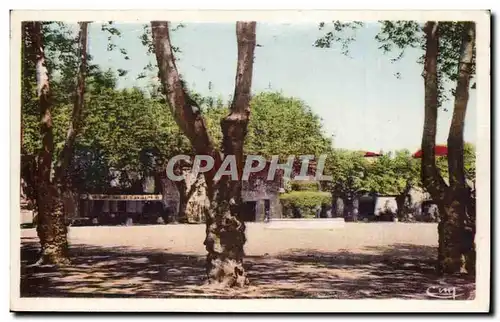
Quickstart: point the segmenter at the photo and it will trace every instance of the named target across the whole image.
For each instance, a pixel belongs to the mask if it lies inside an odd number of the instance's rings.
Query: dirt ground
[[[58,271],[49,266],[29,267],[36,259],[38,248],[38,240],[35,229],[22,229],[21,266],[21,297],[131,297],[142,298],[195,297],[238,298],[337,298],[341,299],[392,298],[430,299],[425,291],[433,285],[452,286],[457,287],[457,298],[470,299],[474,293],[474,281],[461,276],[444,278],[436,276],[433,269],[437,243],[437,225],[428,223],[346,223],[345,227],[328,230],[266,229],[264,224],[256,223],[247,225],[246,265],[251,285],[245,289],[225,290],[215,289],[205,284],[205,251],[203,243],[205,232],[205,225],[167,225],[120,227],[70,227],[69,238],[73,265]]]

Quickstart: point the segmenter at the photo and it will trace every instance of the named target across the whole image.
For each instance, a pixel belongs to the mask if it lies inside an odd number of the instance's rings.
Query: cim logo
[[[427,289],[426,294],[430,297],[441,299],[455,299],[459,296],[464,295],[462,294],[458,294],[456,288],[457,287],[455,287],[432,286]]]

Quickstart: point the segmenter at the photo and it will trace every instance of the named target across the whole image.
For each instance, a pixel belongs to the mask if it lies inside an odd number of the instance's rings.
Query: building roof
[[[448,150],[447,146],[445,145],[436,145],[434,151],[435,149],[435,155],[438,156],[447,156]],[[422,150],[420,149],[414,153],[413,156],[415,158],[421,158],[422,156]]]

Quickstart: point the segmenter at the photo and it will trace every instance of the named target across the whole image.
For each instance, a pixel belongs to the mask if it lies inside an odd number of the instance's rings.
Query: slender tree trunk
[[[402,192],[397,197],[396,195],[397,210],[397,216],[399,221],[404,221],[407,214],[406,203],[411,186],[408,182],[407,184]]]
[[[424,125],[422,141],[422,180],[425,188],[430,194],[432,198],[438,205],[441,218],[438,227],[438,261],[437,268],[439,273],[454,273],[460,271],[461,263],[461,256],[460,241],[462,230],[457,221],[451,212],[454,208],[449,206],[451,202],[447,187],[436,166],[435,157],[435,143],[437,128],[438,100],[438,88],[437,67],[439,42],[438,25],[436,22],[430,21],[425,24],[424,30],[426,34],[426,49],[424,70],[425,96],[425,108]]]
[[[436,164],[435,152],[437,128],[438,102],[438,85],[437,68],[439,40],[438,29],[438,24],[432,21],[428,21],[424,28],[427,38],[424,70],[425,102],[425,109],[423,133],[421,146],[422,152],[422,166],[421,171],[423,183],[426,189],[436,201],[443,200],[446,184],[440,174]]]
[[[179,192],[179,205],[178,212],[175,216],[175,221],[181,223],[187,223],[187,216],[186,212],[187,204],[189,199],[188,192],[188,187],[186,181],[186,179],[185,179],[181,181],[176,181],[175,184]]]
[[[37,181],[38,188],[37,199],[38,215],[37,232],[40,239],[41,247],[41,257],[38,263],[56,264],[63,265],[68,263],[67,244],[67,228],[64,221],[64,216],[56,200],[58,200],[58,192],[51,180],[52,160],[52,155],[54,147],[53,138],[53,129],[51,111],[50,92],[48,72],[46,66],[43,44],[42,26],[40,22],[33,22],[31,28],[35,58],[37,81],[37,93],[39,102],[40,116],[41,121],[40,130],[42,145],[38,158]]]
[[[211,155],[216,161],[212,171],[204,173],[210,205],[205,215],[207,236],[204,243],[207,251],[207,275],[210,283],[231,287],[246,285],[248,281],[243,265],[243,246],[246,240],[245,235],[245,226],[239,215],[241,204],[241,181],[230,181],[226,175],[216,182],[214,176],[221,163],[221,157],[209,138],[207,130],[199,109],[188,96],[177,71],[170,41],[168,29],[168,22],[158,22],[152,21],[152,28],[153,40],[163,88],[176,122],[190,140],[197,154]],[[224,136],[222,146],[225,155],[235,155],[239,177],[241,178],[243,163],[243,145],[246,134],[250,110],[249,106],[255,43],[255,22],[238,22],[236,26],[238,47],[238,60],[234,99],[231,109],[231,113],[220,123]]]
[[[179,210],[177,216],[177,222],[182,223],[188,223],[188,215],[186,212],[188,201],[186,198],[187,197],[186,195],[182,196],[182,194],[179,200]]]
[[[82,115],[84,104],[85,82],[87,67],[87,48],[88,22],[79,22],[80,29],[78,37],[80,64],[77,78],[76,91],[74,97],[74,102],[71,121],[66,137],[64,146],[58,158],[55,168],[55,179],[58,190],[58,194],[59,198],[56,202],[60,204],[59,208],[63,210],[65,219],[69,219],[69,212],[77,207],[74,203],[72,181],[68,174],[68,170],[71,166],[71,163],[73,158],[76,138],[81,129]],[[67,209],[64,205],[63,198],[71,205]]]
[[[20,160],[21,192],[28,201],[32,204],[36,204],[36,168],[37,159],[35,154],[29,154],[24,145],[24,120],[23,122],[24,113],[21,113],[21,131],[20,136],[21,158]],[[22,22],[22,45],[21,49],[23,82],[22,85],[22,106],[28,104],[24,92],[30,92],[32,88],[33,73],[32,64],[35,60],[33,46],[31,37],[33,33],[32,30],[33,24],[30,22]]]
[[[64,190],[68,189],[70,183],[67,176],[67,170],[70,166],[74,153],[74,149],[76,138],[81,129],[82,115],[84,104],[85,81],[87,68],[87,46],[88,22],[79,22],[80,27],[78,39],[80,63],[77,79],[76,91],[74,99],[71,122],[66,136],[65,143],[57,161],[55,173],[55,177],[58,183],[62,185]]]
[[[453,196],[453,205],[452,212],[458,225],[463,226],[463,233],[461,237],[462,251],[465,258],[465,269],[470,273],[475,273],[475,248],[474,244],[475,228],[473,224],[464,225],[467,221],[467,206],[470,202],[471,197],[465,175],[464,162],[464,140],[463,136],[464,128],[464,122],[466,114],[469,96],[470,80],[472,76],[472,69],[475,38],[475,27],[473,22],[463,23],[463,31],[457,82],[455,96],[454,109],[448,137],[448,166],[450,181],[450,192]]]

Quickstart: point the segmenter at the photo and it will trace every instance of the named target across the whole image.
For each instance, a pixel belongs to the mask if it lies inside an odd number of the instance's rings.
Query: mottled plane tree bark
[[[37,188],[37,204],[38,212],[37,231],[41,246],[41,257],[37,263],[64,265],[69,264],[67,229],[62,199],[65,190],[69,187],[66,173],[72,157],[74,148],[74,143],[80,127],[83,104],[87,54],[87,22],[81,22],[79,35],[80,61],[80,67],[77,75],[77,87],[71,122],[62,152],[58,157],[54,172],[52,167],[54,146],[53,124],[51,110],[50,85],[44,50],[42,27],[40,22],[32,22],[30,31],[33,42],[34,57],[36,66],[37,90],[40,114],[40,130],[42,145],[38,157],[36,182]]]
[[[251,88],[254,54],[256,39],[256,22],[236,22],[236,31],[238,51],[234,98],[229,113],[221,122],[221,127],[223,134],[222,151],[217,150],[208,134],[206,125],[199,108],[189,97],[181,79],[176,66],[168,29],[169,23],[165,21],[153,21],[151,25],[154,45],[162,86],[172,113],[178,125],[190,140],[196,153],[200,155],[208,155],[214,158],[215,164],[212,170],[204,173],[208,195],[211,204],[206,214],[206,238],[204,243],[207,251],[207,276],[210,283],[228,287],[248,285],[248,280],[243,264],[245,238],[245,225],[240,215],[241,203],[241,181],[232,181],[227,175],[215,179],[215,175],[222,162],[223,155],[234,155],[240,180],[243,166],[243,146],[246,135],[250,112],[249,102],[251,95]]]

